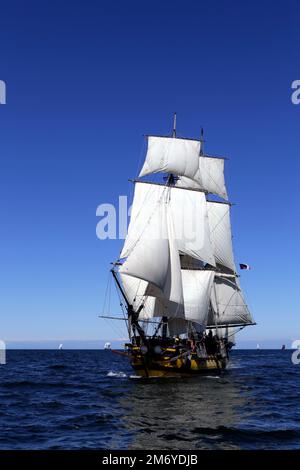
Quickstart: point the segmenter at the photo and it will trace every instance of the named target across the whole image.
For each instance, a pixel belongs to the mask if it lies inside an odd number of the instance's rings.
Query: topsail
[[[194,189],[218,195],[224,199],[228,199],[224,176],[224,159],[210,156],[202,155],[202,142],[196,140],[149,136],[148,139],[148,148],[145,162],[139,175],[141,177],[151,174],[163,172],[166,173],[171,173],[179,177],[176,186],[190,189]]]
[[[192,178],[196,175],[199,166],[200,142],[195,140],[179,139],[163,137],[149,136],[148,139],[148,149],[145,162],[139,176],[141,177],[152,173],[165,172]]]
[[[227,200],[228,198],[224,177],[224,159],[215,157],[199,156],[199,167],[196,173],[192,179],[187,177],[183,176],[178,180],[177,185],[181,187],[203,190],[209,193],[215,194]]]

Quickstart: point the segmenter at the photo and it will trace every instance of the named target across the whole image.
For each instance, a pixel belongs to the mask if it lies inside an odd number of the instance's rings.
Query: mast
[[[162,337],[164,340],[167,336],[168,319],[165,315],[162,318]],[[167,180],[166,184],[169,186],[175,186],[175,184],[178,179],[178,177],[176,178],[173,173],[170,173],[167,178]],[[177,118],[177,114],[176,112],[174,113],[173,124],[172,136],[175,140],[176,138],[176,132]]]
[[[166,177],[166,184],[169,186],[174,186],[176,182],[178,179],[179,178],[173,175],[175,174],[171,173]],[[177,114],[176,112],[174,113],[173,124],[172,136],[175,140],[176,138],[176,132],[177,118]]]
[[[214,319],[216,332],[217,338],[218,336],[218,324],[217,319],[219,316],[219,305],[217,297],[216,285],[214,281],[213,285],[215,300],[216,298],[217,311],[213,313],[214,315]]]
[[[128,324],[129,336],[131,336],[131,329],[133,333],[135,336],[135,330],[137,330],[140,336],[145,343],[146,339],[144,331],[141,327],[138,322],[138,316],[143,306],[141,305],[137,312],[135,311],[133,307],[129,302],[116,273],[113,268],[111,270],[112,274],[117,285],[126,303],[126,305],[128,316]]]
[[[173,124],[173,128],[172,137],[175,138],[176,138],[176,130],[177,118],[177,114],[175,111],[174,115]]]
[[[201,157],[204,153],[203,146],[204,148],[204,131],[203,127],[201,127],[200,134],[200,145],[201,143],[200,151],[200,155]]]

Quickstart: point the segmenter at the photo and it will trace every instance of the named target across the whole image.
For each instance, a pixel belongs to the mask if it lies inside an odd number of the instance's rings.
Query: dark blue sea
[[[256,350],[232,351],[230,368],[224,373],[184,379],[135,379],[130,377],[133,373],[125,358],[106,351],[91,350],[33,351],[7,351],[7,365],[0,365],[0,449],[158,449],[162,450],[205,449],[300,449],[300,365],[293,365],[291,361],[291,351]]]

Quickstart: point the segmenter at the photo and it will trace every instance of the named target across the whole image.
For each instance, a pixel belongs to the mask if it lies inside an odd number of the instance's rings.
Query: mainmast
[[[201,127],[200,136],[200,156],[203,156],[204,154],[204,131],[203,127]]]
[[[176,130],[177,118],[177,114],[175,111],[174,115],[173,124],[173,128],[172,137],[175,138],[176,138]]]
[[[166,177],[164,179],[166,180],[166,184],[169,186],[174,186],[179,178],[173,175],[175,174],[171,173]],[[177,118],[177,114],[176,112],[174,113],[173,124],[172,136],[175,140],[176,138],[176,132]]]
[[[167,336],[168,321],[168,317],[164,316],[162,318],[162,337],[164,340]],[[173,173],[170,173],[167,178],[167,183],[166,181],[167,186],[175,186],[176,182],[178,179],[178,177],[176,178]],[[177,118],[177,114],[176,112],[174,113],[173,124],[172,136],[175,140],[176,138],[176,132]]]

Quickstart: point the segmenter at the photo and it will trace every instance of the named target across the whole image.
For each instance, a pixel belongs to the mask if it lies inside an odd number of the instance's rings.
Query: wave
[[[127,374],[121,371],[119,372],[110,371],[107,373],[107,377],[125,378],[127,377]]]
[[[210,375],[205,376],[207,375],[203,376],[203,378],[218,379],[222,378],[220,376]]]

